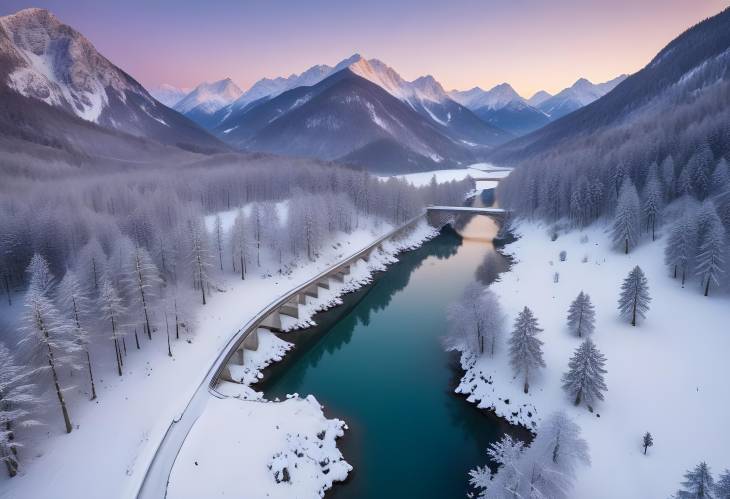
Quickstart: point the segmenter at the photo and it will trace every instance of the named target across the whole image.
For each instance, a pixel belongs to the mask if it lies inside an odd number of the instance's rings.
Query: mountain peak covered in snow
[[[485,107],[491,109],[500,109],[513,101],[517,101],[524,102],[524,99],[507,83],[502,83],[493,87],[489,90],[484,90],[478,86],[465,91],[452,90],[449,94],[450,97],[465,106],[471,109],[476,109]]]
[[[196,109],[210,114],[230,104],[240,97],[244,93],[229,77],[221,80],[213,82],[204,82],[199,85],[175,105],[175,109],[184,114]]]
[[[6,62],[3,72],[7,75],[4,83],[22,95],[43,101],[50,105],[67,109],[85,120],[99,122],[101,113],[109,104],[112,92],[119,100],[125,101],[125,92],[130,91],[141,94],[146,99],[153,101],[142,87],[101,55],[85,37],[69,26],[64,24],[48,10],[39,8],[30,8],[0,18],[0,54]]]
[[[163,83],[163,84],[148,89],[149,92],[155,99],[169,107],[173,107],[189,93],[192,90],[188,88],[179,88],[171,84]]]

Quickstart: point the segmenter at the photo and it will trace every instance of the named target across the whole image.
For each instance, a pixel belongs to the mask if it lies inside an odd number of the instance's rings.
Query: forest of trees
[[[618,163],[609,167],[580,169],[578,164],[572,165],[542,164],[519,167],[500,186],[502,203],[526,217],[536,217],[550,221],[568,219],[576,227],[584,227],[597,220],[602,220],[611,225],[611,235],[616,248],[623,253],[630,253],[643,241],[653,241],[663,232],[665,236],[665,259],[671,274],[685,286],[688,281],[694,281],[701,292],[707,295],[717,288],[730,286],[730,171],[726,158],[713,155],[712,148],[705,144],[681,162],[670,156],[647,163]]]
[[[460,204],[473,185],[471,179],[416,188],[401,179],[380,180],[363,172],[314,163],[289,165],[281,160],[240,165],[202,165],[191,167],[50,178],[16,177],[3,188],[0,204],[0,280],[8,314],[18,316],[17,322],[3,320],[0,345],[0,453],[10,475],[17,474],[22,443],[19,429],[36,425],[37,415],[52,404],[57,407],[58,419],[47,423],[62,423],[69,434],[76,428],[68,399],[83,391],[91,401],[100,396],[95,380],[112,373],[97,373],[98,364],[113,365],[113,376],[123,376],[126,359],[131,355],[146,355],[147,344],[156,334],[167,334],[167,354],[173,356],[174,342],[193,329],[195,308],[207,304],[226,276],[244,279],[275,273],[284,274],[317,258],[321,250],[336,235],[385,223],[396,227],[422,212],[426,204]],[[231,228],[224,231],[219,211],[238,210]],[[68,390],[72,383],[84,387],[72,393]],[[206,223],[206,215],[214,218],[212,229]],[[98,355],[115,362],[98,362]]]

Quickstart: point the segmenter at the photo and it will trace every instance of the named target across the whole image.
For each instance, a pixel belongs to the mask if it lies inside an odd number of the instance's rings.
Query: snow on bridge
[[[465,213],[489,215],[504,216],[508,214],[508,211],[500,208],[480,207],[454,206],[429,206],[425,209],[429,212],[444,212]]]

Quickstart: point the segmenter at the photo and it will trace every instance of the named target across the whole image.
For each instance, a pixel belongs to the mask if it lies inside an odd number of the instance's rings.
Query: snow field
[[[572,497],[592,499],[666,497],[678,489],[683,473],[704,459],[716,474],[730,466],[730,432],[726,431],[730,398],[730,363],[726,362],[730,346],[728,297],[719,294],[705,298],[694,281],[684,289],[672,279],[663,263],[664,238],[644,242],[628,256],[612,250],[608,235],[597,224],[584,230],[568,232],[551,242],[547,226],[522,221],[516,229],[521,239],[505,248],[516,260],[511,270],[490,287],[497,293],[507,317],[508,329],[496,358],[462,359],[466,372],[457,390],[481,407],[494,409],[499,416],[533,429],[541,419],[557,409],[565,410],[581,427],[590,449],[592,467],[580,470]],[[589,294],[596,309],[596,333],[591,337],[607,359],[605,402],[595,404],[593,414],[584,405],[576,408],[560,386],[570,358],[582,340],[568,333],[566,316],[570,304],[582,289]],[[531,307],[544,331],[540,334],[547,368],[531,379],[529,395],[523,394],[521,378],[514,378],[508,361],[507,340],[517,314],[525,306]],[[639,265],[647,275],[652,302],[646,318],[635,327],[619,318],[617,306],[621,282],[635,265]],[[646,430],[654,435],[654,445],[644,457],[640,442]],[[559,251],[567,250],[567,261],[559,262]],[[552,282],[555,272],[559,272],[559,283]]]

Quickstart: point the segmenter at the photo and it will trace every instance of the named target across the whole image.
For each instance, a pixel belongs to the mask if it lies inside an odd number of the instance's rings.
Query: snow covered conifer
[[[202,297],[202,304],[206,305],[206,289],[208,285],[209,277],[208,271],[211,265],[209,259],[209,254],[206,242],[206,237],[205,229],[199,218],[192,218],[189,222],[188,226],[190,242],[190,258],[192,266],[194,287],[200,289]]]
[[[648,281],[643,272],[639,266],[635,266],[631,271],[623,283],[618,307],[622,317],[626,318],[631,320],[631,325],[636,327],[637,317],[645,318],[645,314],[649,309],[649,304],[651,300],[649,294]]]
[[[142,313],[142,318],[145,331],[151,341],[151,332],[150,315],[151,301],[154,295],[154,286],[160,284],[161,280],[158,269],[146,250],[136,245],[129,257],[125,271],[126,276],[125,281],[126,286],[129,290],[129,294],[138,311]]]
[[[646,223],[647,232],[651,231],[653,242],[655,239],[655,231],[657,223],[663,205],[662,190],[658,176],[656,162],[651,167],[644,189],[643,196],[643,210]]]
[[[714,499],[714,494],[715,484],[709,468],[705,462],[700,462],[693,470],[689,471],[684,475],[685,481],[682,482],[682,488],[677,493],[678,498],[685,499]]]
[[[49,266],[46,260],[42,255],[35,253],[28,264],[26,271],[29,277],[29,288],[34,289],[43,294],[47,294],[51,287],[54,277],[50,270]]]
[[[665,263],[671,267],[674,279],[680,274],[683,287],[689,274],[690,274],[694,260],[693,255],[696,237],[696,228],[689,216],[685,215],[672,227],[667,242],[665,249]]]
[[[101,285],[100,302],[101,309],[105,319],[110,321],[112,330],[112,340],[114,344],[118,374],[122,377],[122,347],[120,343],[120,317],[125,311],[122,301],[112,283],[107,278],[103,278]]]
[[[642,440],[642,446],[644,450],[644,451],[645,456],[649,447],[653,446],[653,438],[650,432],[646,432],[643,437]]]
[[[215,216],[214,227],[214,233],[216,249],[219,257],[219,262],[221,273],[223,270],[223,235],[222,218],[219,213]]]
[[[8,473],[11,477],[17,474],[19,464],[17,448],[21,446],[15,435],[15,429],[19,426],[28,426],[35,423],[30,417],[29,409],[39,402],[34,393],[35,386],[31,379],[29,370],[17,362],[6,346],[0,343],[0,459],[5,463]]]
[[[496,344],[503,331],[504,317],[496,294],[492,291],[477,283],[471,283],[465,290],[460,300],[449,307],[450,336],[447,340],[447,346],[451,349],[461,350],[465,349],[476,355],[483,355],[487,349],[492,357],[496,348]]]
[[[584,400],[590,409],[594,401],[604,399],[603,392],[607,390],[603,376],[608,372],[604,369],[606,360],[604,355],[598,350],[590,338],[586,338],[578,348],[569,362],[569,371],[562,376],[563,388],[570,396],[574,397],[575,405],[579,405]]]
[[[91,390],[91,400],[96,399],[96,394],[92,366],[89,349],[89,337],[88,332],[84,324],[85,319],[89,311],[90,300],[81,285],[79,280],[76,275],[72,270],[68,270],[61,281],[56,291],[57,300],[60,310],[69,318],[71,325],[71,333],[80,347],[84,350],[89,375]]]
[[[712,178],[712,191],[715,193],[721,193],[726,191],[730,186],[730,168],[727,162],[723,157],[716,166]]]
[[[574,301],[571,304],[568,313],[568,325],[569,329],[580,337],[589,335],[593,333],[595,329],[595,309],[591,302],[589,295],[581,291]]]
[[[636,188],[629,178],[623,181],[619,195],[616,209],[612,232],[612,238],[615,246],[622,248],[626,254],[637,244],[640,231],[640,206],[639,197]]]
[[[522,441],[514,439],[510,435],[505,435],[497,442],[491,444],[487,451],[490,460],[499,466],[499,470],[493,474],[487,466],[479,467],[469,472],[471,485],[475,488],[480,490],[479,498],[494,498],[508,496],[517,492],[520,479],[518,466],[525,448]]]
[[[245,279],[247,268],[247,261],[248,245],[246,232],[247,224],[245,215],[242,209],[239,209],[232,228],[230,232],[230,242],[233,258],[234,272],[237,264],[243,281]]]
[[[567,498],[573,486],[577,466],[581,464],[588,465],[590,461],[587,444],[581,436],[581,428],[563,412],[557,412],[550,415],[539,425],[535,439],[524,453],[523,457],[520,461],[520,472],[522,477],[517,493],[510,497],[521,497],[563,499]]]
[[[704,287],[704,295],[708,296],[711,283],[719,285],[719,276],[724,270],[724,254],[726,250],[726,246],[725,229],[716,213],[707,222],[697,257],[696,271]]]
[[[730,499],[730,470],[726,468],[720,476],[716,484],[715,491],[715,499]]]
[[[72,432],[72,427],[59,379],[57,371],[62,366],[73,366],[73,353],[78,352],[79,348],[70,333],[70,325],[61,315],[52,303],[38,287],[34,287],[28,290],[25,300],[26,313],[24,319],[25,332],[29,335],[21,340],[30,344],[34,357],[39,358],[41,366],[47,364],[47,368],[50,372],[61,409],[67,433]]]
[[[92,237],[81,249],[75,265],[80,280],[84,286],[96,294],[98,291],[103,270],[106,266],[107,260],[106,256],[98,240]]]
[[[509,341],[510,347],[510,363],[516,375],[521,375],[524,379],[524,392],[528,394],[529,388],[529,381],[531,372],[537,369],[546,367],[543,357],[542,348],[543,342],[537,338],[537,334],[543,330],[538,327],[537,320],[532,312],[528,307],[524,307],[523,311],[518,314],[511,337]]]

